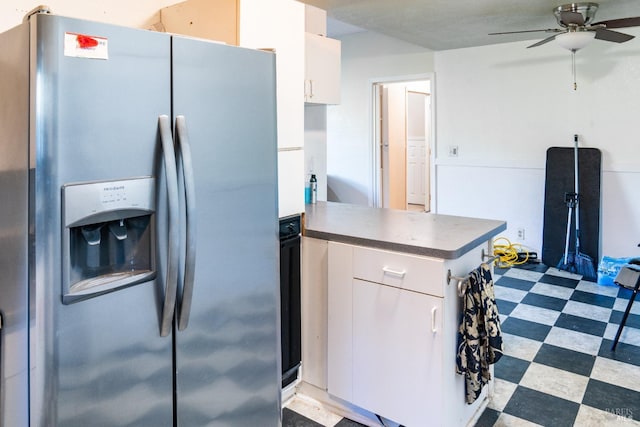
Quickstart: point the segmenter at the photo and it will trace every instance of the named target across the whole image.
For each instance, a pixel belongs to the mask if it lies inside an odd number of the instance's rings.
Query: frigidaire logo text
[[[105,187],[102,189],[105,191],[111,191],[124,190],[126,186],[122,185],[121,186],[117,186]]]

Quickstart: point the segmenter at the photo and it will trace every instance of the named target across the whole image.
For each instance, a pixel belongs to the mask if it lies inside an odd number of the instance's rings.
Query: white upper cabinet
[[[305,46],[305,79],[304,91],[306,103],[317,104],[340,104],[341,45],[340,41],[326,37],[327,33],[327,16],[325,10],[309,5],[305,5],[305,29],[306,33]]]
[[[160,18],[162,25],[167,32],[214,40],[233,45],[239,45],[239,0],[188,0],[160,9]]]
[[[276,51],[277,87],[278,145],[279,149],[303,148],[304,144],[304,101],[300,93],[300,86],[304,80],[304,64],[302,60],[305,46],[304,35],[304,5],[296,1],[288,0],[240,0],[240,46],[252,48],[272,48]],[[305,180],[302,175],[299,180]]]
[[[305,102],[316,104],[340,104],[340,99],[341,49],[341,42],[324,36],[307,32],[305,36]]]

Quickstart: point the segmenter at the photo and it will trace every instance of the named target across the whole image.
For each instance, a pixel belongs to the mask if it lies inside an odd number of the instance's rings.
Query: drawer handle
[[[383,267],[383,270],[384,274],[389,274],[387,275],[394,276],[399,278],[403,278],[405,276],[406,272],[407,271],[401,270],[403,271],[394,270],[387,267]]]
[[[432,319],[431,317],[432,325],[432,333],[436,333],[437,331],[436,323],[437,307],[433,307],[431,311]]]

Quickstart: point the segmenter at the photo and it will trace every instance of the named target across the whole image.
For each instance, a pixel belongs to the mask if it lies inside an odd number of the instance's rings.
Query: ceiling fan
[[[631,40],[635,36],[611,30],[621,28],[640,26],[640,17],[631,17],[597,22],[593,22],[599,5],[592,2],[581,2],[567,4],[556,7],[553,11],[560,28],[503,32],[492,33],[488,35],[496,35],[538,32],[545,32],[554,34],[527,47],[530,48],[539,46],[554,40],[563,47],[574,52],[582,48],[595,38],[604,41],[620,43]]]

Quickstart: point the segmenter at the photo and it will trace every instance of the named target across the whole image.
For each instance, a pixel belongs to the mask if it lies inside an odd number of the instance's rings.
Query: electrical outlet
[[[520,240],[525,240],[525,229],[523,228],[518,228],[517,233],[517,238]]]
[[[454,146],[449,146],[449,156],[452,157],[458,157],[458,146],[456,145],[452,145]]]

